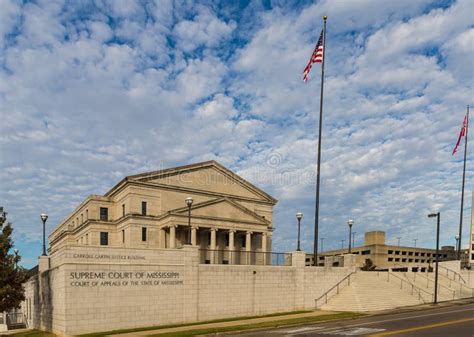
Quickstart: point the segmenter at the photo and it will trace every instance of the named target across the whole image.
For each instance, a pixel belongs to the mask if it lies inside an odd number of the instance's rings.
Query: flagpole
[[[326,28],[327,16],[322,17],[324,21],[323,32],[323,54],[321,72],[321,81],[320,104],[319,129],[318,143],[317,164],[317,175],[316,190],[315,213],[314,242],[313,259],[313,265],[318,267],[318,248],[319,214],[319,207],[320,185],[320,172],[321,150],[322,123],[323,109],[323,99],[324,77],[325,54],[326,46]]]
[[[460,212],[459,237],[457,251],[457,259],[460,260],[461,243],[462,239],[462,234],[463,212],[464,195],[465,183],[465,175],[466,167],[467,147],[468,139],[469,117],[469,105],[467,106],[466,123],[466,128],[465,141],[464,154],[463,173],[462,186],[461,205]]]

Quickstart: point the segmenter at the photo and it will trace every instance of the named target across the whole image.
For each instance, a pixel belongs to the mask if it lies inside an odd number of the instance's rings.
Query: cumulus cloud
[[[326,249],[340,247],[340,237],[346,238],[346,218],[355,218],[356,242],[361,244],[364,231],[374,229],[386,230],[391,241],[399,235],[406,244],[418,237],[418,245],[433,246],[431,225],[425,213],[436,208],[443,212],[443,244],[453,244],[458,223],[462,156],[450,157],[466,106],[472,98],[473,62],[472,1],[460,0],[447,4],[421,0],[405,2],[389,1],[325,1],[294,7],[284,4],[257,4],[224,6],[166,1],[91,1],[65,5],[61,0],[25,3],[2,0],[0,15],[0,157],[0,198],[16,228],[16,239],[31,265],[39,249],[38,213],[45,210],[50,214],[49,231],[89,194],[104,193],[125,175],[203,160],[216,159],[276,197],[274,250],[294,250],[294,212],[303,210],[303,248],[312,250],[320,68],[314,65],[309,83],[302,83],[302,72],[320,31],[322,14],[329,15],[323,128],[320,232]],[[469,159],[466,204],[470,205],[472,163]],[[464,233],[467,237],[470,209],[466,208]]]

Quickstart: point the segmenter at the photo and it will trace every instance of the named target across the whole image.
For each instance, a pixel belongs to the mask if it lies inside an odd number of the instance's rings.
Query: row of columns
[[[176,229],[177,225],[169,225],[170,233],[170,248],[176,248]],[[216,228],[210,228],[211,236],[210,249],[215,251],[216,247],[216,232],[219,230]],[[229,230],[229,250],[235,250],[235,236],[236,230]],[[192,226],[191,229],[191,245],[196,246],[197,244],[197,230],[200,227]],[[254,232],[248,231],[246,233],[246,241],[245,250],[249,252],[251,251],[251,236]],[[262,236],[262,245],[261,249],[263,253],[267,251],[267,233],[263,231]]]

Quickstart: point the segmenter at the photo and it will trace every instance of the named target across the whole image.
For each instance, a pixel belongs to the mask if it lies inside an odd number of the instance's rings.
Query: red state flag
[[[454,155],[457,151],[462,138],[463,137],[466,135],[466,130],[468,121],[467,118],[467,114],[464,119],[462,127],[456,144],[453,150],[452,155]]]

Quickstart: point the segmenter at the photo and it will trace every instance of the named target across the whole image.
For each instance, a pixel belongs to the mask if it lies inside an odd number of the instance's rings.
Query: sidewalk
[[[107,336],[120,337],[145,336],[159,334],[172,333],[195,330],[229,327],[262,323],[269,322],[275,322],[292,319],[310,317],[314,317],[335,314],[336,312],[318,310],[312,312],[296,314],[292,314],[277,316],[256,318],[239,320],[226,322],[199,324],[188,326],[160,329],[144,331],[119,334],[112,334]]]

